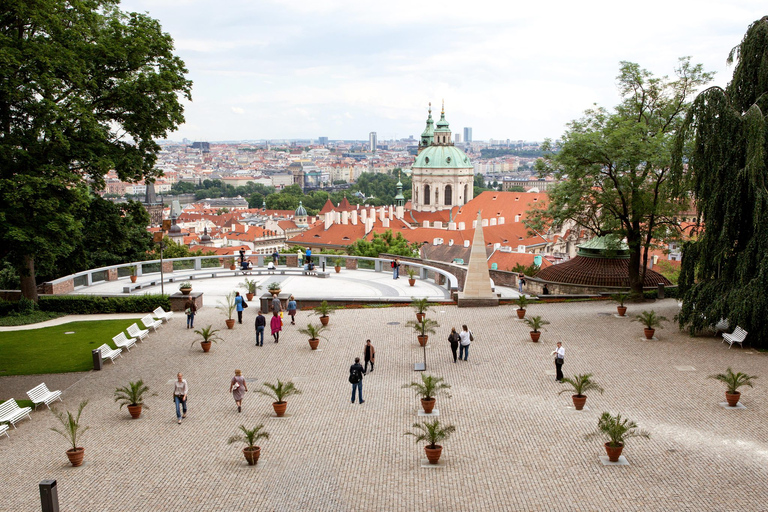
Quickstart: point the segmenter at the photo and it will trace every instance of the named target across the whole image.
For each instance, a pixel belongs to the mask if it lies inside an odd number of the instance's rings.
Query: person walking
[[[556,346],[557,348],[550,354],[555,356],[556,376],[556,381],[562,381],[563,377],[562,368],[564,361],[565,350],[562,346],[562,342],[557,342]]]
[[[374,369],[375,355],[375,349],[371,343],[371,339],[368,339],[364,347],[364,359],[365,365],[364,370],[364,374],[367,374],[368,370],[368,365],[370,362],[371,368],[371,373]]]
[[[303,267],[302,262],[302,252],[299,248],[297,251],[297,264],[299,268],[301,268]]]
[[[525,284],[525,277],[523,273],[520,273],[518,277],[518,281],[519,291],[521,293],[523,292],[523,288]]]
[[[177,380],[174,384],[174,390],[173,394],[178,424],[182,424],[182,419],[186,418],[187,410],[187,406],[188,386],[187,382],[183,377],[183,373],[177,373]]]
[[[457,351],[459,347],[460,337],[456,331],[455,327],[452,327],[451,332],[448,338],[452,352],[453,358],[453,362],[456,363],[457,361]]]
[[[363,366],[360,363],[360,358],[356,356],[355,362],[350,368],[349,382],[352,384],[352,393],[351,402],[355,403],[355,390],[358,389],[359,404],[365,403],[362,396],[362,383],[364,372]]]
[[[187,329],[194,328],[194,318],[197,308],[193,299],[189,298],[184,305],[185,309],[185,313],[187,318]]]
[[[270,322],[271,329],[271,333],[274,339],[274,343],[279,343],[279,338],[280,332],[282,328],[282,319],[279,317],[277,312],[273,312],[273,316]]]
[[[306,250],[305,255],[305,263],[310,266],[312,253],[311,251],[311,248],[308,247]]]
[[[242,318],[244,306],[244,300],[242,296],[240,296],[239,292],[235,292],[235,302],[238,318],[238,323],[242,325]]]
[[[468,356],[470,344],[473,339],[473,335],[471,331],[469,331],[467,325],[462,325],[462,331],[459,335],[460,339],[460,344],[459,359],[461,360],[463,355],[463,360],[466,361],[468,360]]]
[[[290,315],[292,320],[291,321],[291,325],[295,325],[295,318],[297,307],[297,303],[293,295],[292,294],[289,298],[287,305],[288,315]]]
[[[241,266],[245,263],[245,256],[246,252],[244,248],[241,248],[239,251]]]
[[[273,295],[272,304],[272,311],[277,314],[279,314],[282,310],[282,306],[280,300],[277,295]]]
[[[261,310],[259,310],[255,321],[256,337],[256,346],[263,346],[264,338],[264,333],[266,325],[266,320],[263,315]]]
[[[399,279],[399,271],[400,263],[398,258],[396,258],[392,261],[393,275],[393,279]]]
[[[278,266],[279,258],[279,253],[276,248],[275,250],[272,254],[272,256],[273,262],[275,266]]]
[[[235,371],[235,376],[231,380],[229,391],[233,396],[234,400],[237,405],[238,413],[242,412],[241,411],[242,401],[246,392],[248,391],[245,379],[243,378],[241,370],[237,369]]]

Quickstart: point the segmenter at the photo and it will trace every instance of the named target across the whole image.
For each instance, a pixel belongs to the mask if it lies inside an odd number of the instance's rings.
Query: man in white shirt
[[[564,358],[565,350],[562,346],[562,342],[557,342],[557,348],[551,354],[555,356],[556,376],[556,381],[562,381],[563,377],[562,366],[564,362]]]

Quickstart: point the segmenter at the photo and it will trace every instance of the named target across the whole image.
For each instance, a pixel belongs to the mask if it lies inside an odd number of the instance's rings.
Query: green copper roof
[[[449,124],[445,118],[445,113],[443,108],[440,119],[436,124],[437,128],[434,132],[448,132],[450,131],[449,126]]]
[[[623,240],[619,240],[611,236],[596,237],[584,243],[578,245],[578,256],[601,258],[618,258],[623,259],[629,257],[629,251],[628,246]]]
[[[417,168],[457,169],[474,168],[468,156],[460,149],[451,145],[432,145],[421,151],[416,158],[412,167]]]
[[[431,105],[430,103],[428,118],[426,122],[426,126],[425,129],[421,135],[422,139],[427,138],[432,138],[434,134],[434,128],[433,126],[434,122],[431,113]]]
[[[301,200],[300,203],[298,207],[295,211],[295,216],[307,216],[307,212],[305,208],[303,207],[302,202]]]

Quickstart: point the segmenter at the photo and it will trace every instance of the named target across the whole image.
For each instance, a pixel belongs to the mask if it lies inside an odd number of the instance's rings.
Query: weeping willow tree
[[[750,25],[742,41],[729,55],[728,63],[736,62],[732,80],[726,88],[712,87],[701,93],[694,101],[677,140],[674,163],[681,173],[686,160],[688,165],[687,174],[695,198],[701,229],[698,238],[684,244],[681,273],[679,282],[683,305],[679,318],[681,328],[687,326],[692,333],[707,327],[721,318],[728,318],[732,326],[739,325],[749,332],[748,340],[756,347],[768,348],[768,293],[768,175],[768,126],[765,114],[768,110],[768,15]],[[686,147],[685,138],[693,141]]]

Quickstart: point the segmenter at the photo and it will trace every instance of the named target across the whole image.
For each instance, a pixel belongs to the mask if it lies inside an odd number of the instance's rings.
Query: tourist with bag
[[[277,312],[273,312],[273,316],[270,321],[271,333],[274,339],[274,343],[279,343],[279,338],[280,332],[282,328],[282,321]]]
[[[239,292],[235,292],[235,302],[238,318],[238,323],[242,325],[242,318],[244,307],[248,307],[243,305],[245,302],[242,296],[240,296]]]
[[[297,303],[293,295],[292,294],[289,298],[287,305],[288,314],[291,316],[291,325],[295,325],[295,318],[297,307]]]
[[[471,331],[469,331],[467,325],[462,325],[462,331],[459,335],[460,339],[460,345],[459,360],[468,361],[468,356],[470,344],[474,339],[474,337]]]
[[[231,380],[229,391],[233,396],[235,402],[239,413],[241,412],[242,401],[244,397],[244,393],[248,391],[245,379],[244,378],[240,369],[235,369],[235,376]]]
[[[448,338],[452,352],[453,358],[453,362],[456,363],[457,361],[457,351],[459,347],[460,337],[456,331],[455,327],[452,327],[451,332]]]
[[[556,376],[556,381],[562,381],[563,377],[562,368],[563,363],[564,365],[564,358],[565,350],[562,346],[562,342],[557,342],[556,346],[557,346],[556,350],[550,354],[555,356]]]
[[[356,357],[355,362],[350,368],[349,381],[352,385],[352,393],[351,402],[355,403],[355,390],[358,389],[359,402],[360,404],[364,403],[362,395],[362,383],[364,371],[363,367],[360,363],[360,358]]]
[[[187,318],[187,329],[194,328],[194,318],[197,308],[192,298],[189,298],[184,305],[185,309],[185,313]]]

